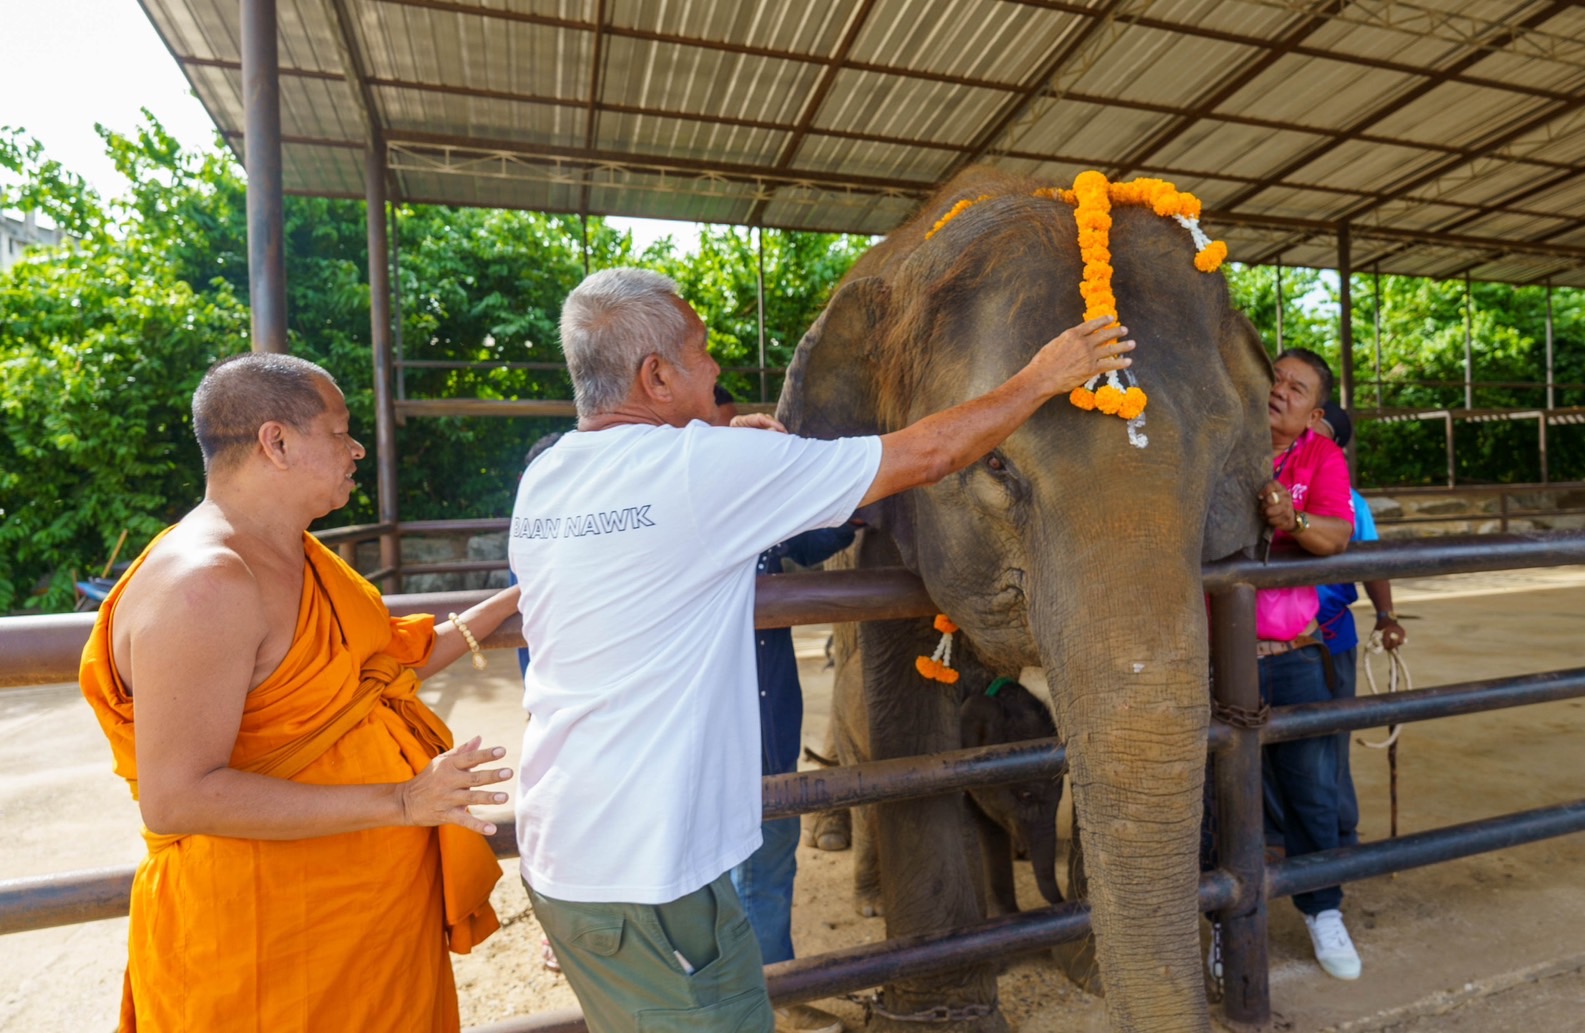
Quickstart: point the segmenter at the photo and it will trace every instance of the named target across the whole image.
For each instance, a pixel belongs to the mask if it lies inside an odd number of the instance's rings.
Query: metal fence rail
[[[1208,747],[1214,751],[1219,847],[1223,868],[1201,880],[1201,907],[1215,912],[1223,927],[1225,1009],[1234,1021],[1263,1022],[1270,1014],[1266,967],[1266,903],[1273,897],[1585,830],[1585,800],[1267,864],[1263,860],[1259,747],[1267,742],[1585,696],[1585,667],[1572,669],[1323,704],[1276,708],[1267,722],[1213,723]],[[1253,648],[1255,588],[1585,563],[1585,532],[1454,537],[1363,544],[1338,557],[1279,556],[1269,565],[1243,559],[1211,564],[1203,571],[1213,613],[1213,698],[1220,705],[1250,712],[1258,710],[1258,678]],[[769,966],[766,973],[774,999],[789,1003],[872,986],[898,977],[937,971],[1075,939],[1088,930],[1088,910],[1081,904],[1066,904],[924,937],[893,941]],[[782,817],[862,803],[877,803],[1056,773],[1064,763],[1064,750],[1053,739],[769,777],[764,782],[766,817]],[[918,579],[902,570],[778,576],[760,580],[755,622],[760,627],[929,615],[936,611]],[[0,934],[125,914],[131,868],[74,873],[0,883]],[[0,685],[38,684],[72,677],[92,615],[0,619]],[[536,1015],[479,1028],[475,1033],[542,1033],[583,1028],[575,1013]],[[442,612],[485,596],[483,592],[391,597],[392,612]],[[515,627],[501,629],[485,645],[502,649],[522,641]],[[508,822],[493,840],[502,857],[516,851]]]
[[[867,804],[894,802],[968,788],[1058,776],[1066,764],[1066,750],[1057,739],[1041,739],[765,777],[762,784],[765,820]],[[1574,698],[1585,697],[1584,667],[1503,679],[1493,679],[1338,702],[1274,708],[1258,737],[1266,743]],[[125,916],[134,865],[0,881],[0,935]],[[489,839],[499,858],[517,856],[515,821],[509,817],[496,820],[497,832]],[[1233,731],[1227,724],[1212,722],[1208,748],[1219,753],[1232,742]],[[1281,890],[1284,896],[1309,887]]]

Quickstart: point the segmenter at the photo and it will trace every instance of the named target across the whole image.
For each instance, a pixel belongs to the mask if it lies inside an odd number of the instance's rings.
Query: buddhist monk
[[[501,870],[484,836],[495,830],[468,808],[506,802],[506,793],[481,789],[509,779],[501,748],[482,748],[477,738],[453,749],[449,730],[414,695],[419,681],[465,653],[516,608],[514,587],[438,625],[431,616],[392,618],[374,588],[306,532],[311,521],[347,504],[364,448],[350,434],[348,408],[332,377],[314,363],[283,355],[247,354],[220,362],[207,373],[193,396],[193,421],[206,469],[204,501],[150,544],[103,603],[83,658],[80,682],[140,806],[149,853],[134,877],[122,1031],[436,1031],[459,1029],[457,1001],[447,948],[462,953],[499,926],[487,900]]]

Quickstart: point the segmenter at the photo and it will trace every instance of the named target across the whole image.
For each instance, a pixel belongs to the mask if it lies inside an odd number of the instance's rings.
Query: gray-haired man
[[[727,874],[760,845],[760,763],[752,612],[756,560],[762,551],[807,529],[840,524],[860,506],[958,471],[986,454],[1049,399],[1104,371],[1128,366],[1126,330],[1094,320],[1049,342],[1012,379],[986,395],[882,437],[819,441],[791,436],[768,415],[739,416],[730,427],[711,427],[718,366],[707,352],[705,327],[669,279],[642,270],[616,269],[591,275],[566,299],[560,332],[574,387],[580,423],[521,478],[508,554],[522,588],[523,630],[532,658],[525,680],[525,705],[532,716],[525,735],[517,809],[522,872],[531,900],[593,1031],[633,1030],[642,1023],[701,1030],[772,1029],[759,951]]]

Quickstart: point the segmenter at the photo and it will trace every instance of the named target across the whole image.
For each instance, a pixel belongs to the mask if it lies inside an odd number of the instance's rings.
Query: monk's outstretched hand
[[[1135,348],[1135,341],[1122,339],[1128,328],[1116,325],[1110,316],[1101,316],[1069,329],[1047,343],[1031,361],[1028,368],[1039,376],[1041,385],[1050,396],[1066,394],[1097,375],[1129,367],[1133,361],[1126,354]]]
[[[502,747],[481,748],[481,737],[476,737],[435,757],[426,769],[400,785],[399,792],[404,824],[411,826],[437,826],[449,822],[489,836],[496,831],[496,825],[474,817],[468,809],[472,806],[499,805],[507,802],[509,796],[505,792],[478,791],[474,787],[491,785],[509,780],[514,773],[508,768],[489,768],[476,771],[481,765],[501,759],[506,753]]]

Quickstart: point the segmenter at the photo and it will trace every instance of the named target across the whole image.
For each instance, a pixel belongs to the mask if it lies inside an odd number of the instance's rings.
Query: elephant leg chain
[[[1228,725],[1248,729],[1258,728],[1266,724],[1270,715],[1270,705],[1263,702],[1259,708],[1250,709],[1212,699],[1212,712],[1214,717]]]
[[[863,1007],[866,1013],[866,1025],[871,1016],[878,1016],[885,1019],[901,1022],[940,1024],[955,1022],[971,1021],[988,1017],[997,1010],[996,1003],[978,1003],[955,1006],[939,1005],[920,1011],[906,1014],[891,1012],[882,1005],[881,994],[873,993],[868,995],[846,994],[847,999]]]

